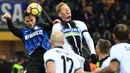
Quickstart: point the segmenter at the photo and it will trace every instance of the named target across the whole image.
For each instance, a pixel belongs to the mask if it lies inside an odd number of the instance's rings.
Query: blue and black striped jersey
[[[45,30],[42,30],[44,29],[38,26],[35,26],[32,28],[27,29],[29,28],[22,28],[23,35],[22,38],[25,44],[25,47],[28,55],[29,55],[33,52],[40,46],[42,46],[46,51],[50,49],[50,45],[48,35]]]
[[[11,20],[7,20],[8,25],[9,29],[14,35],[18,37],[22,40],[23,40],[23,41],[25,45],[26,50],[29,57],[36,49],[39,49],[39,47],[43,47],[40,49],[43,49],[47,51],[48,50],[51,48],[49,41],[48,35],[46,31],[45,32],[44,28],[40,27],[41,26],[36,25],[32,28],[28,28],[24,27],[25,28],[20,28],[16,27],[13,25]]]

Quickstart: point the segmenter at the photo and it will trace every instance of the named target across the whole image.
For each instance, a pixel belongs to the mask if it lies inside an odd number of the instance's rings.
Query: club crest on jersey
[[[81,31],[79,28],[66,28],[62,30],[61,30],[65,35],[66,36],[74,36],[72,35],[76,36],[79,36]]]
[[[64,32],[62,33],[71,32],[78,32],[82,31],[78,28],[66,28],[60,31]]]
[[[36,26],[35,25],[34,30],[38,30],[38,26]]]

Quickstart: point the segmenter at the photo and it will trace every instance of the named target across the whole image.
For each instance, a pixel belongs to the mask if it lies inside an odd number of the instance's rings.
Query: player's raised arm
[[[14,26],[12,22],[11,15],[9,13],[5,13],[3,16],[4,19],[6,19],[9,30],[16,36],[20,38],[21,38],[21,34],[22,35],[21,29],[18,28]]]

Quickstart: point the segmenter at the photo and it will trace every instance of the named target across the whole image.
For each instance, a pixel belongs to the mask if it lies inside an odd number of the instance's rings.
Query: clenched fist
[[[3,16],[3,18],[7,20],[11,19],[11,15],[9,13],[5,13]]]

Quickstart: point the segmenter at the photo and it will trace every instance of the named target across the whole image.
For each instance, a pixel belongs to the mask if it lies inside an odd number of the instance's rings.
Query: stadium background
[[[29,3],[33,2],[37,2],[42,5],[43,9],[43,12],[40,17],[39,15],[38,23],[41,24],[48,25],[53,23],[51,22],[57,18],[58,18],[56,13],[55,12],[55,7],[58,3],[62,1],[67,3],[70,7],[72,11],[72,19],[84,21],[86,24],[91,35],[96,45],[97,41],[101,38],[104,38],[109,40],[114,44],[112,40],[112,31],[114,26],[120,23],[123,23],[129,26],[130,28],[130,0],[0,0],[0,55],[4,55],[8,58],[12,57],[13,56],[26,56],[26,54],[23,43],[20,39],[14,36],[8,29],[6,21],[2,18],[2,16],[5,12],[9,12],[12,16],[12,20],[14,25],[18,27],[23,27],[23,12],[26,8]],[[50,32],[51,34],[51,29]]]

